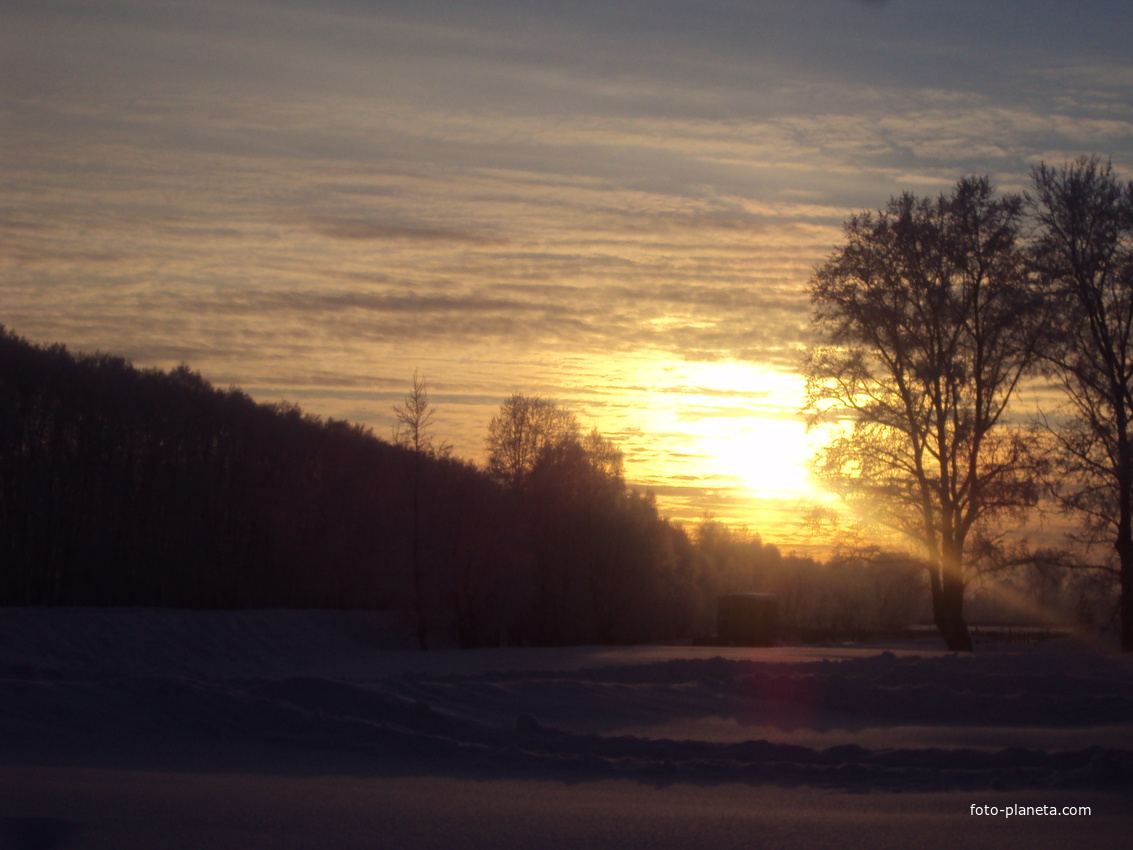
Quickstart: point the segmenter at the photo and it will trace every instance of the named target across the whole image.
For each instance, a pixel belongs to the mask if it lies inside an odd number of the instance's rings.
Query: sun
[[[699,441],[699,450],[718,477],[735,480],[753,497],[764,499],[797,499],[806,497],[815,491],[808,465],[816,450],[814,437],[808,433],[799,411],[803,404],[805,385],[801,375],[774,371],[758,364],[729,361],[695,364],[696,389],[685,398],[688,431]]]
[[[814,490],[809,464],[814,451],[803,422],[787,417],[778,418],[757,414],[749,417],[706,420],[702,430],[703,452],[712,459],[719,475],[737,479],[751,496],[763,499],[800,499],[810,496]]]
[[[633,379],[645,394],[636,404],[638,410],[648,413],[644,428],[654,441],[663,441],[666,451],[656,453],[654,464],[665,465],[671,478],[697,481],[700,487],[743,491],[749,498],[800,501],[818,494],[809,465],[819,446],[819,436],[808,432],[800,413],[806,391],[803,376],[743,361],[669,361],[642,364]],[[665,477],[666,471],[658,468],[658,477]]]

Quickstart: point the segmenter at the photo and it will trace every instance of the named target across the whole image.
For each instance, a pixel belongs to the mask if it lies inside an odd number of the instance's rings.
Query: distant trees
[[[502,475],[453,458],[431,433],[433,407],[421,376],[395,410],[398,446],[378,439],[365,427],[311,416],[290,404],[258,404],[238,390],[217,390],[185,366],[168,372],[135,369],[125,360],[107,355],[73,355],[61,346],[36,346],[0,328],[0,605],[129,605],[210,608],[273,607],[389,608],[413,615],[422,647],[447,636],[462,645],[636,641],[686,635],[690,626],[685,534],[659,517],[654,501],[625,487],[620,450],[596,430],[584,435],[572,413],[546,402],[530,405],[540,432],[523,438],[540,448]],[[518,396],[505,411],[529,406]]]
[[[1083,157],[1058,169],[1042,164],[1033,169],[1034,196],[1030,200],[1039,228],[1033,255],[1040,290],[1057,316],[1057,334],[1043,351],[1047,374],[1058,382],[1068,402],[1068,418],[1050,429],[1058,442],[1062,505],[1082,518],[1091,544],[1108,535],[1119,560],[1123,652],[1133,651],[1133,182],[1119,182],[1110,165],[1094,157]]]
[[[756,591],[774,594],[778,600],[778,623],[781,636],[786,640],[826,641],[862,639],[870,636],[898,634],[920,621],[929,610],[925,592],[926,577],[923,565],[917,559],[874,550],[832,557],[824,562],[796,554],[785,554],[746,529],[730,527],[707,516],[693,528],[690,556],[692,580],[689,595],[690,603],[696,606],[694,630],[698,635],[711,635],[715,629],[716,601],[721,594]]]
[[[907,193],[891,200],[884,211],[855,214],[844,225],[845,242],[816,272],[809,285],[814,327],[823,342],[810,351],[806,366],[810,420],[849,423],[825,450],[820,469],[829,482],[864,513],[919,544],[928,572],[934,620],[949,649],[965,652],[973,648],[963,615],[967,551],[977,527],[1037,503],[1040,460],[1034,456],[1023,434],[1004,420],[1007,407],[1024,375],[1033,367],[1044,326],[1040,300],[1025,279],[1025,259],[1019,237],[1024,202],[1018,195],[996,197],[987,178],[964,178],[947,194],[926,200]]]
[[[541,397],[516,393],[507,399],[488,426],[488,471],[515,494],[518,513],[527,530],[533,560],[530,617],[531,634],[536,643],[623,642],[683,634],[689,623],[684,564],[677,556],[679,531],[660,517],[653,496],[638,494],[625,485],[622,451],[595,428],[584,435],[575,415],[564,407]]]

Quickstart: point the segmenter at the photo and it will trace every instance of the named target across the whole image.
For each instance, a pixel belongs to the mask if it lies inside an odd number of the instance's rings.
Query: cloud
[[[397,224],[369,220],[364,218],[323,216],[310,219],[311,227],[318,233],[333,239],[352,240],[404,240],[429,243],[436,242],[453,242],[481,244],[497,241],[481,233],[451,228]]]
[[[136,0],[7,4],[0,92],[5,167],[0,173],[4,323],[38,339],[127,353],[146,366],[187,361],[215,380],[254,386],[268,398],[294,393],[319,413],[384,419],[399,378],[418,368],[447,385],[459,451],[480,452],[479,432],[496,402],[518,388],[564,397],[592,411],[628,440],[642,477],[653,480],[690,437],[616,401],[650,385],[690,399],[713,384],[667,372],[634,373],[644,361],[791,371],[809,332],[805,280],[841,238],[840,224],[852,208],[876,208],[902,189],[935,194],[966,173],[990,173],[1002,187],[1021,188],[1033,161],[1055,161],[1097,150],[1133,170],[1132,62],[1127,45],[1133,6],[1089,0],[1064,7],[1022,2],[953,5],[816,0],[812,3],[601,0],[386,0],[231,0],[155,4]],[[779,406],[746,398],[763,416],[790,415],[785,394]],[[688,407],[693,413],[733,399],[718,394]],[[650,429],[665,452],[647,449]]]

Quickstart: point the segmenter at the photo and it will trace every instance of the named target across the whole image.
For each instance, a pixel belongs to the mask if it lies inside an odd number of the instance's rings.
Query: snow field
[[[898,652],[783,647],[758,650],[685,647],[526,649],[420,653],[379,648],[401,639],[397,627],[381,615],[346,612],[190,612],[9,609],[0,618],[0,717],[9,743],[31,758],[33,743],[54,742],[80,755],[85,744],[131,751],[131,739],[152,738],[168,749],[183,741],[269,746],[280,751],[412,763],[424,758],[448,760],[455,767],[508,775],[638,777],[651,781],[778,783],[827,787],[928,789],[1133,786],[1133,660],[1071,648],[979,653],[968,657],[905,649]]]

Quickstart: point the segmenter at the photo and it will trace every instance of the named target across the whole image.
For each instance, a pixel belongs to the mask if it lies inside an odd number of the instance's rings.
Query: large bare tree
[[[1034,362],[1041,325],[1035,296],[1025,280],[1025,262],[1018,240],[1024,201],[1014,194],[997,197],[987,178],[962,178],[950,193],[926,200],[907,193],[891,200],[883,211],[854,214],[844,225],[845,242],[816,272],[809,285],[814,328],[822,341],[807,356],[808,410],[813,422],[834,421],[843,427],[819,459],[820,473],[868,520],[898,532],[918,545],[928,573],[935,623],[950,650],[971,651],[972,643],[963,614],[969,549],[978,528],[1009,512],[1023,510],[1037,502],[1036,462],[1021,431],[1007,422],[1008,404]]]
[[[1121,183],[1108,164],[1095,157],[1083,157],[1058,169],[1042,164],[1033,169],[1034,196],[1030,198],[1040,228],[1035,244],[1035,259],[1043,291],[1060,316],[1057,341],[1043,351],[1050,375],[1059,382],[1068,401],[1069,417],[1052,429],[1060,444],[1061,499],[1064,506],[1083,517],[1090,543],[1109,537],[1118,556],[1121,591],[1122,651],[1133,652],[1133,182]]]

